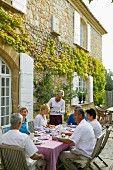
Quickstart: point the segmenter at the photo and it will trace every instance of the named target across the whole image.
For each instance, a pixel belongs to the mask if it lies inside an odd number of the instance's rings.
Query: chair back
[[[91,156],[92,158],[92,160],[99,155],[102,144],[105,134],[106,133],[104,133],[100,135],[97,139],[95,147]]]
[[[102,143],[101,149],[103,149],[105,146],[108,140],[112,127],[111,126],[107,129],[106,130],[106,131],[104,139]]]
[[[6,133],[7,129],[11,126],[9,125],[7,126],[1,126],[2,134]]]
[[[30,133],[34,133],[35,129],[34,128],[34,124],[33,120],[31,121],[29,121],[28,124],[28,129]]]
[[[4,170],[28,170],[27,164],[26,161],[24,149],[23,149],[18,146],[11,145],[1,144],[0,147],[0,153],[2,166]]]

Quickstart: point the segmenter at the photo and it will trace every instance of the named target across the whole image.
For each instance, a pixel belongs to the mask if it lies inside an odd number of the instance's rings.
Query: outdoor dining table
[[[43,140],[42,144],[40,145],[36,145],[39,151],[39,153],[45,154],[44,155],[47,162],[46,170],[56,170],[56,165],[58,158],[59,155],[61,151],[66,150],[68,147],[72,145],[71,143],[71,145],[62,143],[62,142],[52,140],[52,137],[51,137],[47,140]]]

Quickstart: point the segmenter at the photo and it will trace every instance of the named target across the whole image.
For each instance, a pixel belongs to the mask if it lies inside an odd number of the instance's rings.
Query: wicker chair
[[[28,167],[27,162],[25,156],[25,154],[24,149],[23,149],[18,146],[11,145],[1,144],[0,146],[0,150],[1,162],[3,170],[34,170],[38,169],[37,165],[37,161],[31,160],[33,161],[32,164],[31,163]]]
[[[78,163],[78,169],[80,169],[87,170],[85,169],[90,168],[92,170],[94,169],[91,167],[91,163],[95,161],[94,160],[100,152],[99,153],[102,144],[103,138],[104,140],[105,133],[104,133],[98,137],[97,140],[95,147],[91,156],[90,156],[83,154],[79,154],[79,151],[78,154],[80,155],[87,158],[86,160],[77,160],[73,161],[75,162],[75,168]],[[100,170],[101,170],[101,169],[96,163],[95,166]]]
[[[34,133],[35,129],[34,128],[34,124],[33,120],[31,121],[29,121],[28,124],[29,133]]]

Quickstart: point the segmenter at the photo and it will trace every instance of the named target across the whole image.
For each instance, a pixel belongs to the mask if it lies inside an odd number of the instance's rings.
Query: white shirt
[[[96,120],[91,121],[90,123],[93,128],[96,140],[100,135],[101,135],[102,131],[100,123],[95,119]]]
[[[50,99],[48,103],[49,106],[53,106],[52,107],[50,111],[50,115],[58,115],[65,114],[65,101],[62,99],[58,102],[55,101],[55,97],[54,97]],[[60,113],[55,113],[58,112]]]
[[[91,155],[93,150],[95,146],[96,141],[93,129],[91,125],[87,121],[83,119],[78,125],[73,133],[69,138],[69,139],[75,143],[74,149],[79,151],[79,150],[84,152],[86,154],[90,156]]]
[[[43,126],[46,126],[47,124],[46,115],[44,115],[44,117],[40,114],[39,114],[35,117],[34,122],[34,129],[41,130],[43,130]]]
[[[33,142],[28,135],[23,133],[19,132],[19,130],[9,130],[9,131],[2,135],[2,137],[0,143],[11,145],[15,145],[20,147],[24,149],[26,154],[30,157],[35,154],[38,150],[36,146],[35,146]]]

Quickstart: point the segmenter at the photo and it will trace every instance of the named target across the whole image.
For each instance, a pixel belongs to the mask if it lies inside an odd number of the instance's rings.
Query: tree
[[[105,90],[108,91],[112,91],[113,89],[113,79],[112,81],[111,76],[113,76],[113,72],[110,70],[106,70],[105,77],[106,75],[106,83]]]

